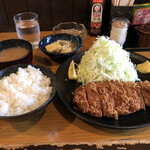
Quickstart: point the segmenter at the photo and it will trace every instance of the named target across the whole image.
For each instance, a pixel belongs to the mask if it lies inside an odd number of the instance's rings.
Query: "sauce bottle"
[[[103,6],[102,7],[103,1],[104,0],[92,0],[91,14],[90,27],[90,34],[93,35],[99,35],[101,34],[102,20]]]

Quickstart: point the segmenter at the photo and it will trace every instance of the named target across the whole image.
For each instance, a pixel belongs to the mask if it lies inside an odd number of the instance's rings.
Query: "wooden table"
[[[46,145],[53,146],[50,148],[55,149],[57,146],[57,149],[61,147],[62,148],[67,149],[67,144],[73,147],[79,148],[79,144],[81,149],[82,145],[86,150],[89,146],[89,149],[97,149],[104,145],[119,144],[123,144],[127,143],[128,144],[145,143],[150,144],[150,127],[148,127],[137,129],[125,130],[111,129],[93,125],[82,120],[77,117],[68,111],[66,107],[64,106],[56,95],[52,102],[49,105],[46,111],[41,117],[31,121],[17,122],[7,122],[0,119],[0,148],[13,147],[21,147],[33,145]],[[44,66],[51,69],[55,74],[60,64],[54,62],[47,56],[43,52],[38,49],[35,50],[33,50],[33,62],[31,63]],[[95,37],[87,36],[83,43],[83,47],[82,47],[81,51],[86,50],[93,44]],[[16,33],[0,33],[0,41],[12,38],[17,38]],[[48,31],[46,32],[41,32],[41,38],[48,35],[53,32]],[[150,58],[150,52],[137,52],[149,58]],[[47,149],[49,148],[44,148]]]

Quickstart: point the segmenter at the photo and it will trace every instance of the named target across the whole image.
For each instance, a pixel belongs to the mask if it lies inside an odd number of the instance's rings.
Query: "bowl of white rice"
[[[44,112],[49,103],[51,102],[56,92],[56,81],[54,73],[48,69],[44,67],[36,65],[26,64],[21,64],[19,65],[14,65],[0,71],[0,119],[11,121],[21,121],[35,118]]]

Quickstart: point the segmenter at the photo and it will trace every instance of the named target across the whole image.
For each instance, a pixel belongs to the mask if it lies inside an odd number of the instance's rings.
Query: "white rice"
[[[17,72],[18,73],[13,73],[6,77],[3,77],[0,81],[0,116],[10,116],[23,114],[28,112],[37,108],[46,102],[49,98],[52,92],[52,87],[50,86],[51,82],[50,78],[46,77],[40,70],[33,67],[29,65],[27,68],[19,68]]]

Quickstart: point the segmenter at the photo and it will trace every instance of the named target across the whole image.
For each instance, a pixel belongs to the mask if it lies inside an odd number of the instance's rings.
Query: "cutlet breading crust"
[[[115,103],[114,98],[113,98],[111,93],[109,93],[110,87],[109,88],[109,83],[105,83],[99,82],[97,84],[98,91],[101,98],[102,104],[101,109],[102,107],[103,116],[112,117],[118,119],[118,113],[115,109]]]
[[[101,100],[99,96],[99,94],[97,90],[97,86],[96,83],[93,82],[89,83],[89,84],[85,86],[85,88],[87,95],[87,99],[89,103],[90,109],[89,109],[90,111],[89,112],[91,116],[102,117],[103,113],[102,115],[101,102]]]
[[[84,86],[81,86],[77,88],[74,92],[74,101],[78,107],[79,109],[80,110],[84,113],[88,113],[89,111],[89,104],[87,100],[86,93]]]
[[[145,105],[150,106],[150,82],[148,81],[134,83],[134,82],[113,81],[108,81],[106,82],[92,82],[85,86],[81,86],[77,88],[74,92],[74,97],[73,102],[75,102],[79,110],[92,116],[99,117],[105,116],[108,117],[114,118],[117,120],[119,115],[127,115],[143,109],[145,109]]]
[[[145,101],[145,104],[148,106],[150,106],[150,82],[148,81],[143,81],[145,82],[141,82],[137,83],[139,84],[139,86],[143,87],[141,88],[142,92],[142,95]]]

